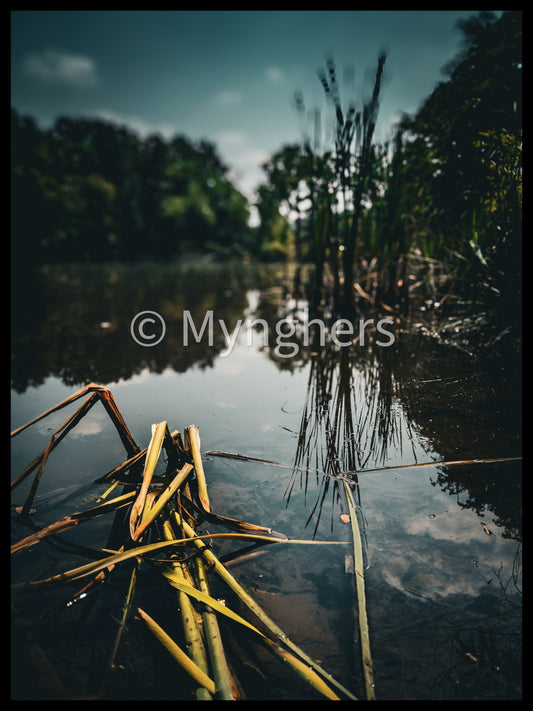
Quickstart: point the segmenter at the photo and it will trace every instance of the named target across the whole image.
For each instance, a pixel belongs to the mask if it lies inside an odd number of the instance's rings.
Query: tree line
[[[194,142],[180,134],[168,141],[154,134],[143,140],[127,129],[99,119],[60,117],[50,129],[41,129],[31,117],[22,116],[12,109],[11,119],[12,209],[12,243],[16,262],[117,261],[132,262],[144,259],[169,260],[191,251],[253,249],[254,236],[248,225],[250,208],[247,198],[235,189],[228,177],[228,170],[219,157],[215,146],[207,141]]]

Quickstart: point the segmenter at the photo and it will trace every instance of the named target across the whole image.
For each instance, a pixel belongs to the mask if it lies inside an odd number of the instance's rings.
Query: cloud
[[[239,148],[246,146],[248,142],[247,136],[244,132],[236,130],[230,130],[226,131],[221,131],[216,134],[217,143],[224,148],[232,149]]]
[[[116,112],[105,109],[100,109],[94,113],[100,119],[124,126],[135,133],[142,139],[154,134],[158,134],[164,139],[169,140],[176,135],[176,130],[172,125],[167,123],[153,124],[135,115],[122,115]]]
[[[265,70],[265,75],[269,81],[274,83],[278,83],[284,80],[285,76],[284,72],[279,67],[273,66],[268,66]]]
[[[76,54],[65,51],[59,51],[52,48],[48,48],[39,53],[28,54],[23,62],[23,68],[26,74],[37,79],[50,83],[59,83],[82,87],[89,87],[98,83],[97,65],[94,59],[86,55]]]
[[[72,431],[70,436],[74,438],[78,438],[98,434],[103,431],[103,424],[96,422],[92,421],[81,421]]]
[[[226,106],[239,104],[243,102],[244,96],[242,92],[238,90],[229,89],[218,92],[214,98],[215,103],[216,103],[220,106]]]

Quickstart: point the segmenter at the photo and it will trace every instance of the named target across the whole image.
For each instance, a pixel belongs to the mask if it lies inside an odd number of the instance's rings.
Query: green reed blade
[[[346,482],[344,482],[344,488],[349,508],[353,539],[354,549],[354,563],[358,604],[359,622],[363,667],[365,680],[365,685],[367,700],[375,700],[375,694],[372,659],[370,649],[370,643],[366,605],[364,570],[362,549],[360,532],[357,517],[357,513],[351,490]]]

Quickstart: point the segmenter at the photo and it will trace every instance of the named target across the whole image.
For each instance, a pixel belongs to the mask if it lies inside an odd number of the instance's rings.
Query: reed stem
[[[349,508],[354,548],[354,569],[356,582],[361,649],[365,683],[366,696],[367,700],[375,700],[375,689],[373,673],[373,666],[370,648],[370,641],[366,605],[364,569],[362,549],[360,532],[357,517],[357,513],[351,490],[346,482],[344,482],[344,489]]]
[[[189,657],[163,629],[145,612],[140,608],[136,608],[140,617],[154,635],[161,643],[169,653],[196,682],[206,689],[211,694],[215,694],[215,684],[211,678],[196,664]]]
[[[198,428],[194,424],[185,428],[185,446],[189,448],[192,455],[197,481],[199,499],[204,509],[210,513],[210,505],[202,459],[200,447],[200,437]]]
[[[343,686],[335,680],[310,657],[291,641],[283,631],[262,609],[257,603],[245,590],[205,544],[195,536],[194,530],[174,511],[178,525],[182,525],[186,536],[194,538],[193,543],[201,552],[203,557],[214,570],[234,592],[238,595],[241,600],[261,621],[275,636],[279,641],[287,646],[298,657],[315,671],[330,684],[334,685],[338,690],[348,698],[356,701],[356,697]]]

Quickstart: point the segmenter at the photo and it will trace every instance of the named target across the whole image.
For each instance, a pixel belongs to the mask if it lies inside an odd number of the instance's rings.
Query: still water
[[[304,302],[291,295],[289,273],[271,267],[209,266],[203,268],[129,267],[48,269],[14,293],[12,345],[12,429],[19,427],[92,381],[109,387],[135,441],[142,448],[148,445],[152,423],[167,421],[171,430],[198,425],[212,509],[223,515],[267,526],[292,538],[351,543],[341,475],[355,480],[364,550],[366,594],[376,699],[521,699],[521,478],[520,455],[520,378],[517,363],[493,354],[478,356],[423,335],[401,320],[393,324],[394,344],[379,347],[375,332],[347,347],[303,341],[302,328],[308,316]],[[102,693],[101,682],[114,637],[124,592],[117,584],[107,600],[94,596],[66,608],[64,591],[13,589],[13,698],[190,698],[190,691],[170,682],[167,658],[149,657],[135,643],[134,629],[119,651],[120,670]],[[359,698],[365,698],[353,579],[346,561],[350,545],[268,547],[259,555],[234,562],[230,570],[290,637]],[[39,528],[75,511],[90,508],[107,486],[92,482],[125,460],[123,447],[102,406],[96,404],[51,454],[35,500],[33,522]],[[44,542],[13,557],[12,582],[35,581],[83,563],[68,544],[105,548],[111,520],[105,516],[61,534],[59,546]],[[236,658],[248,660],[238,672],[249,699],[313,699],[313,692],[260,656],[245,639],[234,643]],[[12,440],[12,481],[43,448],[80,401],[42,420]],[[184,311],[199,330],[206,312],[223,321],[230,335],[240,319],[261,319],[270,329],[270,342],[243,327],[229,353],[222,329],[184,346]],[[165,317],[166,337],[155,347],[138,345],[129,328],[134,316],[145,309]],[[291,342],[299,347],[288,357],[276,349],[275,326],[282,318],[297,323]],[[211,455],[214,450],[278,462],[243,461]],[[30,481],[13,490],[13,505],[23,503]],[[13,517],[12,541],[28,535]],[[154,582],[147,592],[163,607],[163,595]],[[498,462],[470,462],[482,459],[505,459]]]

